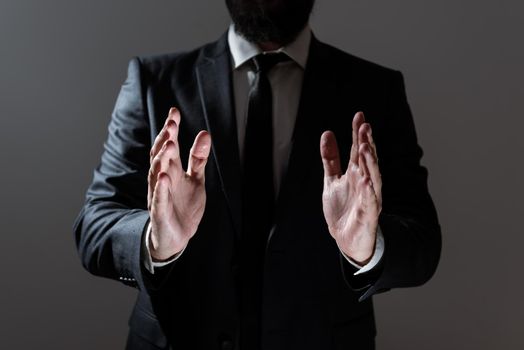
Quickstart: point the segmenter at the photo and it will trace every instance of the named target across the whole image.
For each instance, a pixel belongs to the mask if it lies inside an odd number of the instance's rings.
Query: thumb
[[[339,152],[335,136],[332,131],[326,131],[321,135],[320,147],[320,151],[324,168],[324,172],[325,178],[332,178],[341,176],[341,168],[340,163]]]
[[[195,139],[192,147],[190,151],[190,155],[188,165],[188,175],[200,179],[204,179],[205,167],[209,156],[211,145],[211,139],[210,135],[207,131],[203,130],[198,133]]]

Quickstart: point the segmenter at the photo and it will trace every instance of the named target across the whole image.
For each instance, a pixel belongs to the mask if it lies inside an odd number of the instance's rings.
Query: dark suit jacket
[[[441,245],[441,234],[436,212],[427,188],[427,170],[419,164],[422,156],[400,73],[360,59],[320,42],[313,36],[305,76],[288,169],[277,204],[276,228],[266,252],[263,298],[262,345],[263,349],[372,349],[375,330],[371,295],[391,288],[421,285],[431,277],[438,263]],[[129,348],[218,349],[234,349],[238,323],[236,242],[241,230],[240,168],[233,103],[230,56],[225,34],[219,40],[190,52],[138,58],[131,61],[108,128],[109,133],[101,160],[87,193],[84,205],[74,225],[78,250],[83,264],[91,273],[117,280],[139,289],[138,298],[130,319]],[[351,120],[356,111],[363,111],[373,128],[383,180],[383,208],[379,221],[385,240],[385,251],[380,264],[373,271],[354,277],[355,268],[344,259],[327,229],[322,210],[323,171],[319,149],[320,134],[329,128],[336,134],[343,162],[347,164],[351,142]],[[212,152],[206,168],[207,206],[199,229],[177,261],[151,275],[142,264],[141,239],[149,219],[146,203],[150,148],[172,105],[178,107],[182,115],[179,137],[182,162],[186,168],[190,148],[197,133],[204,128],[212,135]]]

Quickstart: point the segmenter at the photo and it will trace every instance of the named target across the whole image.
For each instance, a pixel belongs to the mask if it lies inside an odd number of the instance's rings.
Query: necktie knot
[[[253,61],[255,68],[256,72],[261,72],[266,73],[270,71],[276,64],[287,61],[291,60],[289,56],[282,52],[276,53],[261,53],[253,57]]]

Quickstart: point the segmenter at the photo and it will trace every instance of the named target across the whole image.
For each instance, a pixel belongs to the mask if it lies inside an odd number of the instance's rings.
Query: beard
[[[306,25],[308,21],[314,5],[315,0],[226,0],[226,4],[234,24],[236,32],[242,36],[247,40],[255,44],[269,42],[275,43],[283,46],[292,42]]]

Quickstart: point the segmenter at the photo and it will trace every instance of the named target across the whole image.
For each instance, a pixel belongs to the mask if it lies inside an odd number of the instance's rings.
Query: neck
[[[280,44],[273,42],[263,42],[257,44],[262,51],[273,51],[278,49],[282,46]]]

